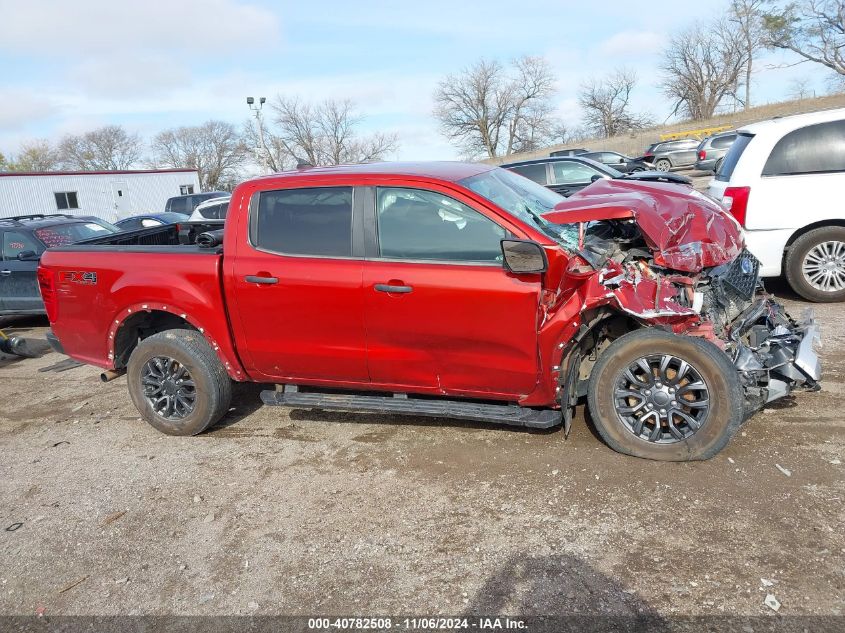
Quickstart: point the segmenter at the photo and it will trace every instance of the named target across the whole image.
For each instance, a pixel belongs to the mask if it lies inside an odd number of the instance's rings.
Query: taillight
[[[51,323],[55,322],[57,315],[57,309],[58,307],[54,275],[49,269],[39,268],[37,274],[39,286],[42,298],[48,318]]]
[[[706,151],[704,150],[700,150],[698,153],[698,160],[702,161],[706,159]]]
[[[724,207],[731,213],[741,226],[745,227],[748,201],[750,193],[750,187],[726,187],[721,201]]]

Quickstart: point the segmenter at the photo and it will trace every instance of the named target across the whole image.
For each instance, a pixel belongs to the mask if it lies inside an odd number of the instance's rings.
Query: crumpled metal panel
[[[554,211],[544,215],[549,221],[560,224],[570,223],[574,217],[577,221],[617,219],[624,214],[623,210],[630,210],[648,245],[653,251],[656,264],[679,271],[695,273],[705,268],[719,265],[735,259],[745,246],[739,225],[719,204],[702,194],[686,186],[663,183],[642,183],[619,180],[599,180],[556,206]]]

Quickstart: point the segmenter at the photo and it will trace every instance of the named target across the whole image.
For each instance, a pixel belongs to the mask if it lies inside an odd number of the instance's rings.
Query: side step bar
[[[561,424],[562,416],[559,410],[525,408],[515,405],[480,404],[457,400],[410,398],[405,394],[396,394],[392,396],[379,396],[309,392],[299,392],[295,385],[285,385],[283,390],[263,390],[260,397],[265,405],[282,406],[388,414],[395,414],[453,418],[533,428],[549,428]]]

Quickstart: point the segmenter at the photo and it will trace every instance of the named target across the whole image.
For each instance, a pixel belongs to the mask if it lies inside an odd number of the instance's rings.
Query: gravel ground
[[[824,390],[787,399],[753,417],[720,456],[703,463],[656,463],[618,455],[602,444],[579,413],[569,440],[559,431],[526,431],[453,421],[261,408],[253,385],[238,391],[232,412],[210,432],[190,439],[162,436],[140,420],[127,395],[125,377],[102,385],[96,369],[84,365],[64,372],[45,371],[65,358],[50,351],[38,359],[0,359],[3,395],[0,410],[0,614],[458,614],[462,613],[672,615],[840,615],[845,608],[844,470],[845,312],[840,304],[815,306],[823,328]],[[6,330],[34,338],[44,337],[45,323],[37,318],[2,322]],[[768,593],[781,603],[778,614],[763,603]],[[794,312],[804,305],[788,300]]]

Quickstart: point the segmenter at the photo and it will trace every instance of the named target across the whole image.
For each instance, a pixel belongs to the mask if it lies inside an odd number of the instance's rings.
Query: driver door
[[[38,312],[44,310],[37,281],[38,256],[44,251],[43,246],[29,234],[21,231],[5,230],[2,234],[2,246],[0,266],[0,307],[5,311]],[[36,257],[30,260],[22,261],[17,259],[18,254],[27,251],[36,252]]]
[[[368,189],[372,227],[363,274],[364,310],[369,374],[373,383],[426,389],[440,394],[481,395],[511,399],[534,390],[538,376],[537,325],[541,275],[514,275],[503,268],[500,241],[510,233],[465,201],[433,188],[383,187]]]

